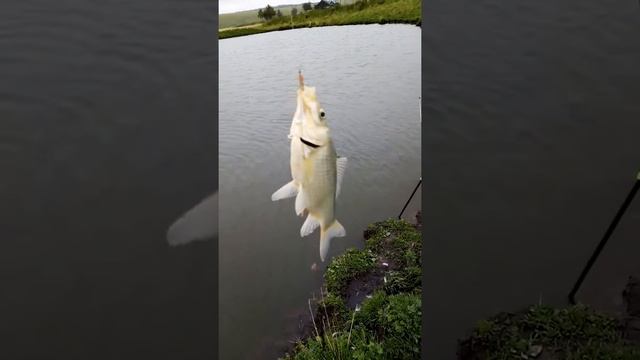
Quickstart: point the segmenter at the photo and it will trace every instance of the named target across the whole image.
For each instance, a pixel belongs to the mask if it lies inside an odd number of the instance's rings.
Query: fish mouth
[[[304,144],[313,148],[317,148],[321,146],[310,142],[306,140],[301,137],[300,138],[301,142]]]

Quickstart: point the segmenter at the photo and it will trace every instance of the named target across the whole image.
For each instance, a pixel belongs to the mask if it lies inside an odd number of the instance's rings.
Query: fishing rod
[[[401,218],[408,205],[412,199],[420,185],[422,180],[420,176],[418,183],[414,189],[412,193],[398,216],[398,219],[402,219]],[[419,98],[419,110],[421,122],[422,122],[422,118],[421,105],[422,105],[421,100],[421,95]]]
[[[398,214],[398,219],[402,219],[401,218],[405,210],[409,204],[416,192],[421,184],[422,178],[421,180],[421,176],[418,183],[411,194],[409,198],[402,209],[399,215]]]
[[[636,180],[631,190],[625,199],[605,233],[602,239],[591,256],[573,287],[569,295],[569,301],[573,306],[576,302],[575,299],[575,295],[579,289],[591,268],[606,244],[623,215],[632,201],[640,186],[640,171],[637,175]]]

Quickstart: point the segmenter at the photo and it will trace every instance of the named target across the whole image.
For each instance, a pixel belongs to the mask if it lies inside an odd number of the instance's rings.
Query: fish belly
[[[313,152],[305,161],[305,174],[303,182],[303,186],[305,198],[305,206],[308,212],[314,216],[319,221],[322,228],[326,228],[332,224],[334,220],[336,181],[336,154],[332,144],[328,143],[327,145]]]

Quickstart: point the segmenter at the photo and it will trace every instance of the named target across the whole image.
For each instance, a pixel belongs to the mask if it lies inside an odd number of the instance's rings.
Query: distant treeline
[[[302,4],[302,11],[309,11],[313,9],[326,9],[330,8],[339,7],[340,5],[339,3],[333,0],[322,0],[314,6],[309,2]],[[263,9],[259,9],[258,13],[258,17],[267,21],[269,21],[274,18],[278,18],[283,17],[282,13],[279,9],[275,10],[274,8],[268,5]],[[295,7],[291,9],[291,16],[297,16],[299,10]]]

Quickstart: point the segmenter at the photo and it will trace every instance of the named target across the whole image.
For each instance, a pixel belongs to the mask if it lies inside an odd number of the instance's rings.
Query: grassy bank
[[[313,328],[309,337],[298,342],[284,358],[288,360],[341,359],[420,359],[421,319],[421,258],[422,238],[415,226],[403,221],[391,219],[370,225],[365,232],[365,247],[361,250],[352,248],[331,262],[324,276],[326,289],[315,304],[309,303],[313,321]]]
[[[559,359],[575,360],[582,359],[623,360],[640,359],[640,347],[626,341],[623,337],[623,324],[617,320],[594,311],[582,304],[565,308],[554,308],[547,306],[533,306],[524,311],[513,314],[501,314],[491,319],[479,322],[471,336],[459,343],[458,358],[462,360],[481,359],[542,359],[546,360]]]
[[[309,27],[343,25],[401,23],[421,25],[421,0],[362,0],[350,5],[346,5],[328,9],[316,9],[303,12],[293,17],[285,16],[251,27],[220,29],[218,38],[222,39],[273,31],[286,30],[297,28]]]

